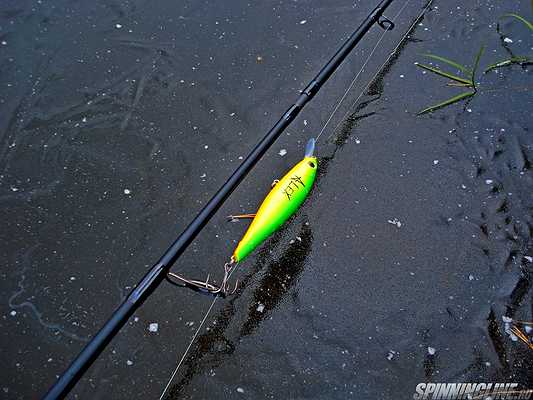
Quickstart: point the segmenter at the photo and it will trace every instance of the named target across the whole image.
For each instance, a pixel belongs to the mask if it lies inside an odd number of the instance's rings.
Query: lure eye
[[[315,168],[316,166],[314,162],[313,161],[309,161],[308,164],[311,168]]]

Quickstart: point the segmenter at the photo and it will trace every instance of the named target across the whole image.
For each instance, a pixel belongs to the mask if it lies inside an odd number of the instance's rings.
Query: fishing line
[[[361,68],[355,76],[351,82],[347,89],[334,108],[326,122],[322,128],[320,132],[315,139],[318,143],[318,140],[335,114],[346,97],[354,85],[357,81],[359,77],[364,70],[367,64],[382,41],[387,34],[392,29],[388,28],[385,28],[384,32],[380,35],[379,39],[374,46],[369,55],[364,62]],[[398,18],[410,1],[411,0],[406,0],[406,1],[397,14],[393,17],[392,22],[395,22],[397,18]],[[339,127],[337,126],[334,131]]]
[[[216,295],[210,305],[206,313],[202,319],[198,327],[189,344],[183,354],[179,362],[175,368],[168,381],[164,389],[159,398],[159,400],[162,400],[169,388],[174,378],[186,357],[195,340],[203,326],[208,317],[216,302],[220,296]],[[239,265],[236,263],[228,275],[228,280]]]
[[[381,72],[386,65],[390,62],[391,58],[395,55],[402,44],[409,35],[414,26],[416,25],[419,20],[427,11],[433,2],[433,0],[429,0],[427,4],[421,12],[417,16],[406,32],[402,37],[396,46],[368,83],[348,109],[348,110],[343,116],[330,134],[326,140],[327,140],[336,132],[339,127],[353,111],[352,110],[353,108],[358,102],[366,91],[367,91],[371,84],[377,77]],[[403,6],[401,11],[394,17],[393,22],[395,20],[403,9]],[[332,114],[326,123],[326,126],[331,119],[333,115]],[[333,112],[334,114],[338,108],[340,104],[340,102]],[[381,39],[388,31],[387,29],[382,35]],[[318,136],[317,139],[324,130],[325,126]],[[341,101],[343,100],[347,93],[346,92]],[[375,47],[370,55],[371,57]],[[407,3],[411,0],[407,0]]]
[[[220,296],[215,296],[192,338],[174,370],[173,371],[163,391],[159,397],[159,400],[162,400],[168,391],[176,375],[188,354],[193,344],[217,301]],[[369,55],[341,98],[334,108],[332,112],[316,138],[316,142],[323,133],[331,120],[350,91],[357,81],[364,69],[384,38],[391,29],[385,29],[371,51]],[[337,125],[328,138],[335,132],[340,125],[350,113],[351,108],[358,102],[371,84],[398,49],[422,15],[427,11],[432,3],[432,0],[430,0],[426,6],[411,25],[389,56],[350,107],[348,111]],[[407,6],[411,0],[406,0],[401,8],[391,21],[395,22]],[[228,280],[236,269],[238,264],[236,264],[229,273]]]

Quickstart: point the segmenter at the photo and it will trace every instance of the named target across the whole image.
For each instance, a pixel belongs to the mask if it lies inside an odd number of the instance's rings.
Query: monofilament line
[[[429,0],[427,4],[423,10],[418,14],[414,21],[393,50],[368,83],[348,109],[348,110],[340,120],[339,122],[330,134],[327,139],[336,132],[338,128],[346,119],[352,112],[353,107],[356,105],[366,91],[367,91],[371,84],[377,77],[386,65],[390,62],[391,58],[395,55],[402,44],[409,35],[411,31],[418,21],[427,11],[433,2],[433,0]],[[397,18],[399,13],[394,17]],[[408,3],[411,0],[407,0]]]
[[[170,377],[164,389],[159,398],[159,400],[163,399],[171,385],[173,380],[184,361],[189,351],[197,337],[209,315],[219,297],[220,296],[215,296],[202,320],[201,321],[196,331],[178,363]],[[238,263],[236,263],[228,276],[228,280],[236,269],[237,269]]]
[[[354,85],[358,80],[363,71],[378,47],[390,30],[391,29],[385,29],[372,49],[369,55],[364,62],[361,68],[355,76],[346,90],[343,95],[337,103],[324,125],[315,139],[317,141],[325,130],[331,120]],[[398,12],[391,21],[394,23],[406,7],[411,0],[406,0],[406,1]]]

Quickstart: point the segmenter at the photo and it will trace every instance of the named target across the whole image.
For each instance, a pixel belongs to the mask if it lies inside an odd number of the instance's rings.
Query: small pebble
[[[240,387],[239,387],[236,389],[238,393],[244,393],[244,389]]]
[[[390,224],[397,226],[397,228],[401,228],[402,224],[397,218],[392,219],[394,220],[388,220],[387,222]]]
[[[128,195],[131,194],[131,190],[129,189],[124,189],[124,194]]]
[[[122,25],[117,23],[115,26],[116,29],[121,29],[122,27]]]
[[[259,303],[256,310],[261,313],[264,311],[265,306],[263,304]]]
[[[287,150],[285,149],[281,149],[278,154],[283,157],[284,156],[287,154]]]
[[[300,23],[302,25],[308,22],[306,21],[308,20],[301,20]]]
[[[428,354],[430,355],[434,355],[436,353],[436,349],[432,347],[428,347],[427,350],[428,350]]]
[[[126,363],[129,367],[130,366],[134,364],[133,363],[131,360],[127,360]]]
[[[150,332],[154,333],[158,331],[158,323],[150,323],[148,329]]]

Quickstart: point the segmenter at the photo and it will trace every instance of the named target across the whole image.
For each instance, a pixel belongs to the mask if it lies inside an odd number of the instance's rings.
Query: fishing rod
[[[376,23],[384,29],[389,30],[394,27],[394,23],[383,14],[394,0],[382,0],[367,16],[359,26],[350,36],[300,94],[295,103],[291,105],[276,123],[258,143],[240,165],[178,237],[158,261],[146,274],[118,307],[104,325],[84,348],[44,396],[43,400],[63,399],[70,391],[133,314],[154,291],[167,276],[171,267],[182,254],[233,191],[246,176],[281,134],[297,116],[303,108],[316,94],[365,35]]]

